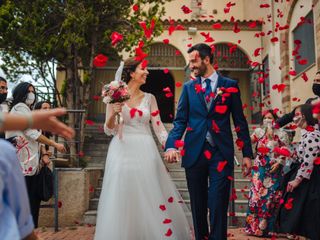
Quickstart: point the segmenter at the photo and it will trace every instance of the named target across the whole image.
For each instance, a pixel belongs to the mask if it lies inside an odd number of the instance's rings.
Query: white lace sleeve
[[[156,99],[152,94],[151,97],[151,120],[153,129],[159,141],[162,145],[163,146],[165,145],[168,135],[168,134],[162,122],[160,117],[160,113],[158,107]]]
[[[106,107],[106,116],[104,126],[104,130],[105,134],[109,136],[114,135],[116,135],[116,127],[113,129],[108,128],[106,124],[111,115],[112,115],[113,111],[112,107],[109,105],[111,104],[107,104]]]

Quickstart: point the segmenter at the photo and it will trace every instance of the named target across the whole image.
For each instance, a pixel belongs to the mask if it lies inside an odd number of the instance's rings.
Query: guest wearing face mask
[[[304,104],[295,109],[295,116],[293,119],[294,123],[300,128],[302,134],[301,139],[294,152],[292,161],[291,170],[284,177],[283,186],[284,190],[283,199],[283,203],[279,211],[277,222],[278,231],[282,233],[286,233],[303,236],[311,239],[312,240],[320,240],[320,230],[319,226],[320,220],[320,167],[319,163],[320,151],[320,134],[318,122],[312,115],[312,105]]]
[[[306,104],[314,104],[314,103],[319,101],[320,99],[320,71],[318,71],[315,76],[312,87],[313,92],[316,96],[317,97],[309,98],[306,102]],[[282,127],[289,123],[293,121],[295,109],[293,111],[289,113],[284,115],[276,121],[278,127]]]
[[[4,78],[0,77],[0,112],[5,112],[8,110],[6,109],[5,108],[5,102],[7,98],[8,89],[7,85],[7,81]],[[5,134],[0,132],[0,139],[4,139],[5,138]]]
[[[29,201],[35,227],[37,227],[40,203],[38,196],[38,190],[37,190],[39,183],[37,177],[39,166],[39,147],[38,143],[42,143],[54,147],[60,152],[65,152],[66,150],[64,146],[53,141],[44,136],[38,130],[32,129],[26,129],[23,131],[6,131],[6,139],[9,139],[15,145],[22,172],[25,177],[29,199]],[[34,86],[31,83],[23,82],[18,84],[13,91],[13,101],[11,107],[10,114],[29,115],[36,100],[36,94]]]
[[[275,219],[275,215],[276,210],[279,206],[281,195],[279,188],[279,184],[282,174],[282,167],[285,163],[286,157],[283,156],[274,151],[277,148],[286,147],[289,143],[288,135],[281,129],[273,129],[272,127],[274,123],[278,118],[276,114],[274,114],[273,110],[268,110],[264,112],[263,119],[263,124],[260,128],[256,128],[251,137],[252,142],[256,144],[256,156],[252,170],[252,184],[250,190],[245,232],[250,235],[268,237],[274,232],[273,228]]]

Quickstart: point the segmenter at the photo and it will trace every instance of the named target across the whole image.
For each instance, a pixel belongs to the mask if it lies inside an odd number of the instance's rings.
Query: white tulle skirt
[[[151,133],[144,134],[128,132],[124,132],[121,141],[116,135],[112,140],[110,144],[107,158],[102,190],[99,202],[95,238],[95,240],[155,240],[166,239],[185,240],[192,239],[192,228],[186,217],[184,210],[184,205],[181,201],[181,197],[177,191],[163,163],[154,140]]]

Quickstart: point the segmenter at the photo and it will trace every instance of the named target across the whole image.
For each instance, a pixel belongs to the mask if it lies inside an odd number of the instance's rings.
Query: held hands
[[[245,157],[243,158],[242,169],[242,173],[244,177],[246,177],[250,175],[251,173],[251,169],[252,165],[251,160],[249,157]]]
[[[177,150],[171,149],[173,150],[168,150],[166,153],[165,151],[164,158],[168,163],[175,163],[180,161],[180,155],[178,150]]]

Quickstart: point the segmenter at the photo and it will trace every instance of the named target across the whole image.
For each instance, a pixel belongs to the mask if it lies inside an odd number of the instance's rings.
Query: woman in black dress
[[[298,235],[306,237],[312,240],[320,240],[320,167],[319,163],[320,151],[320,134],[318,121],[312,117],[312,105],[305,104],[296,108],[295,113],[294,122],[301,130],[301,140],[297,146],[293,155],[294,156],[290,171],[284,176],[283,189],[283,203],[280,208],[277,220],[277,224],[278,232]]]

